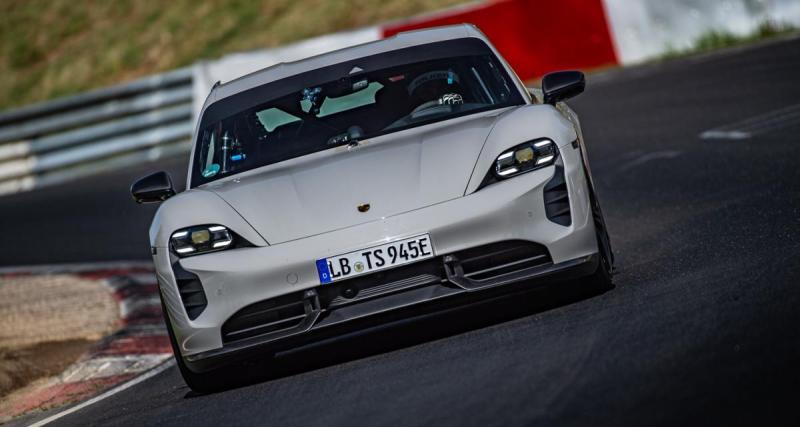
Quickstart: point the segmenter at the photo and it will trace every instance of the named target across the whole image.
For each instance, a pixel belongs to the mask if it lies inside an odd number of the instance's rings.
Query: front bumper
[[[582,277],[594,273],[599,263],[599,256],[595,254],[557,264],[553,264],[547,260],[537,265],[478,281],[469,278],[469,274],[465,274],[457,257],[450,255],[431,260],[431,264],[438,263],[443,276],[422,272],[418,275],[367,287],[356,294],[354,298],[345,301],[339,296],[331,300],[330,295],[341,295],[342,289],[353,285],[347,282],[304,291],[298,296],[297,303],[303,305],[304,313],[294,326],[272,332],[262,333],[255,331],[253,336],[226,342],[222,348],[195,354],[185,357],[186,364],[194,371],[202,372],[249,357],[256,351],[278,352],[346,333],[368,329],[374,325],[385,326],[383,321],[363,323],[371,319],[379,319],[381,315],[406,311],[410,313],[401,317],[406,320],[422,314],[435,311],[436,304],[441,301],[453,301],[457,297],[470,295],[479,298],[494,289],[515,283],[530,288],[530,284],[520,283],[531,280],[539,284]],[[410,266],[419,271],[420,266]],[[260,327],[270,327],[265,323]]]
[[[591,270],[597,247],[589,205],[588,190],[579,151],[566,145],[560,152],[569,198],[571,225],[565,226],[547,219],[543,191],[556,172],[556,167],[544,168],[489,186],[467,196],[363,224],[272,246],[237,249],[180,259],[180,267],[199,278],[207,301],[207,307],[195,318],[190,320],[183,305],[168,250],[157,250],[154,259],[164,300],[182,354],[191,367],[203,368],[201,361],[223,358],[241,350],[274,342],[369,315],[471,291],[551,274],[582,266]],[[422,234],[429,233],[441,272],[437,279],[430,277],[431,283],[373,300],[332,310],[322,305],[314,305],[314,295],[320,296],[327,285],[320,286],[314,260],[324,258],[390,241]],[[478,283],[458,271],[458,263],[451,256],[468,249],[505,241],[533,242],[546,250],[549,266],[539,265],[536,269],[487,283]],[[223,326],[236,313],[256,303],[311,291],[303,301],[303,311],[295,313],[305,319],[302,327],[273,336],[225,342]]]

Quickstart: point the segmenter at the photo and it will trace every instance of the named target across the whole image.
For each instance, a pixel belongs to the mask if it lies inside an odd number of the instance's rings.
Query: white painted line
[[[764,134],[774,131],[793,126],[800,125],[800,103],[762,114],[731,124],[725,125],[702,132],[699,136],[702,139],[721,139],[738,140],[747,139],[757,135]]]
[[[616,172],[619,173],[624,172],[630,169],[655,160],[672,159],[681,155],[683,151],[675,150],[664,150],[658,151],[641,155],[636,158],[621,165]]]
[[[736,130],[732,131],[716,130],[708,130],[701,133],[700,136],[701,139],[729,139],[736,140],[747,139],[751,137],[751,133]]]
[[[144,374],[118,386],[104,393],[82,403],[44,419],[30,425],[30,427],[38,427],[46,425],[52,422],[83,409],[89,406],[106,399],[163,372],[176,364],[174,357],[166,362],[156,367]]]
[[[61,376],[61,383],[70,383],[87,381],[96,379],[128,374],[137,374],[146,372],[161,364],[166,360],[172,357],[172,353],[162,353],[160,354],[126,355],[118,356],[108,356],[91,359],[77,363],[68,368]]]

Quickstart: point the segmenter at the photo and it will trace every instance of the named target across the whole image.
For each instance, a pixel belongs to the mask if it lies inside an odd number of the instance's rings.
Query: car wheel
[[[605,289],[613,289],[614,256],[606,224],[598,201],[593,188],[590,187],[590,200],[600,258],[597,269],[592,277],[592,281],[599,287]]]
[[[221,369],[201,373],[197,373],[190,370],[183,359],[168,316],[163,298],[160,294],[161,302],[164,320],[177,365],[182,376],[185,382],[190,389],[198,393],[209,393],[217,391],[225,387],[224,375]]]

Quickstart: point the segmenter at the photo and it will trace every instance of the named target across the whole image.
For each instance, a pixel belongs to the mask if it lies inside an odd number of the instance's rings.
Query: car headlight
[[[173,251],[179,256],[187,256],[215,251],[223,250],[231,247],[234,243],[234,234],[225,227],[220,225],[202,225],[181,229],[171,234],[170,243]]]
[[[551,165],[554,163],[558,153],[555,143],[549,139],[537,139],[516,146],[500,154],[496,160],[494,172],[497,177],[501,179],[508,178],[516,175]]]

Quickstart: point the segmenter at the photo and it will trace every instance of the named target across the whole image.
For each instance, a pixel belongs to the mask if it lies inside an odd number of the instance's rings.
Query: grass
[[[0,24],[0,110],[113,84],[191,64],[200,58],[215,58],[231,52],[272,47],[321,34],[364,26],[451,6],[465,0],[284,0],[243,1],[239,0],[116,0],[112,1],[96,0],[0,0],[3,7]]]
[[[659,60],[666,60],[689,55],[745,44],[798,32],[798,28],[788,24],[771,21],[763,21],[752,33],[744,35],[739,35],[723,30],[712,30],[703,34],[695,40],[690,48],[686,49],[679,49],[669,48],[667,52],[657,58]]]

